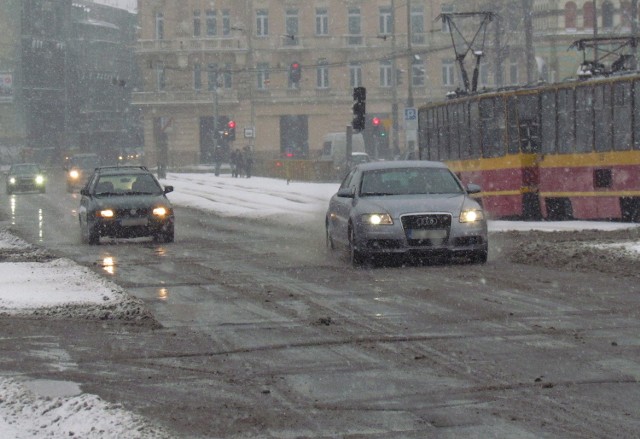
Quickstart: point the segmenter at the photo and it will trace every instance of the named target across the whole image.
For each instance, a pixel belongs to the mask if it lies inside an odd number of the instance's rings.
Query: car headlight
[[[153,209],[153,215],[155,216],[164,217],[168,212],[166,208],[164,207],[157,207]]]
[[[10,177],[9,179],[9,183],[13,185],[14,184],[16,184],[16,178],[14,177]]]
[[[474,209],[468,209],[462,211],[460,215],[460,223],[470,223],[480,221],[484,219],[484,215],[482,210]]]
[[[385,213],[386,214],[366,214],[362,216],[363,222],[370,225],[392,225],[393,221],[390,215]]]
[[[79,178],[79,172],[76,170],[72,170],[69,172],[69,176],[73,179],[75,179]]]
[[[106,209],[98,212],[98,215],[103,218],[113,218],[114,216],[114,211],[111,209]]]
[[[37,175],[35,179],[36,184],[41,185],[44,183],[44,177],[41,175]]]

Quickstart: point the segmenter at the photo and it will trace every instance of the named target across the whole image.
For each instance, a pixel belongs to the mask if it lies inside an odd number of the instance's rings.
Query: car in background
[[[464,255],[476,262],[483,263],[487,261],[488,251],[488,239],[487,224],[482,207],[469,194],[481,192],[479,186],[471,184],[466,188],[444,163],[427,161],[390,161],[361,164],[351,170],[342,182],[338,191],[330,200],[325,222],[327,246],[333,250],[338,243],[348,247],[352,264],[359,265],[374,256],[395,255],[415,255],[448,257],[455,255]]]
[[[166,194],[174,190],[172,186],[162,187],[156,178],[145,166],[108,166],[97,168],[90,178],[85,188],[81,189],[80,207],[78,213],[82,242],[94,245],[100,243],[100,238],[104,236],[115,238],[128,238],[150,236],[157,241],[174,242],[174,210]]]
[[[45,174],[39,165],[34,163],[12,164],[6,176],[6,193],[10,195],[16,192],[36,191],[42,193],[46,193],[46,181]]]
[[[93,153],[73,154],[67,161],[65,165],[67,191],[72,192],[85,186],[89,177],[97,167],[99,167],[101,163],[100,157],[96,154]]]

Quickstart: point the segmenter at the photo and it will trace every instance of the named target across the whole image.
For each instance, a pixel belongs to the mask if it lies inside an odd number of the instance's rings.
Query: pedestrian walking
[[[244,167],[246,179],[251,177],[253,162],[253,157],[251,147],[248,145],[244,147]]]

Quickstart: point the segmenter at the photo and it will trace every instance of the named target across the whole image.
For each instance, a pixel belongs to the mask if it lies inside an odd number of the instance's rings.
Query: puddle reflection
[[[108,256],[104,258],[103,257],[102,265],[104,270],[108,273],[112,275],[116,274],[115,273],[115,266],[116,264],[114,259],[112,256]]]
[[[167,301],[169,296],[169,293],[167,288],[163,287],[158,290],[158,299],[162,301]]]

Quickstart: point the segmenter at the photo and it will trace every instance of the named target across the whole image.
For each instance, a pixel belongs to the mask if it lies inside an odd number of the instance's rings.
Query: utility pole
[[[527,83],[530,84],[533,82],[533,73],[535,69],[535,56],[533,48],[533,12],[532,4],[533,0],[524,0],[522,1],[524,15],[525,35],[525,51],[527,71]]]
[[[632,0],[631,5],[631,33],[633,38],[637,38],[638,26],[637,20],[638,14],[638,0]],[[636,70],[638,65],[637,60],[637,46],[635,43],[632,48],[633,50],[632,64],[631,66],[632,70]]]
[[[414,107],[413,92],[413,66],[414,56],[412,52],[412,41],[411,12],[411,0],[406,0],[407,13],[407,37],[408,59],[407,78],[408,86],[407,107]]]
[[[392,140],[393,148],[392,155],[399,155],[399,139],[398,108],[397,79],[397,63],[395,55],[396,53],[396,13],[395,0],[391,0],[392,20],[392,69],[391,73],[392,89]]]
[[[594,38],[598,38],[598,10],[596,0],[593,0],[594,14]],[[598,43],[599,42],[595,41],[594,48],[594,63],[598,64]]]

